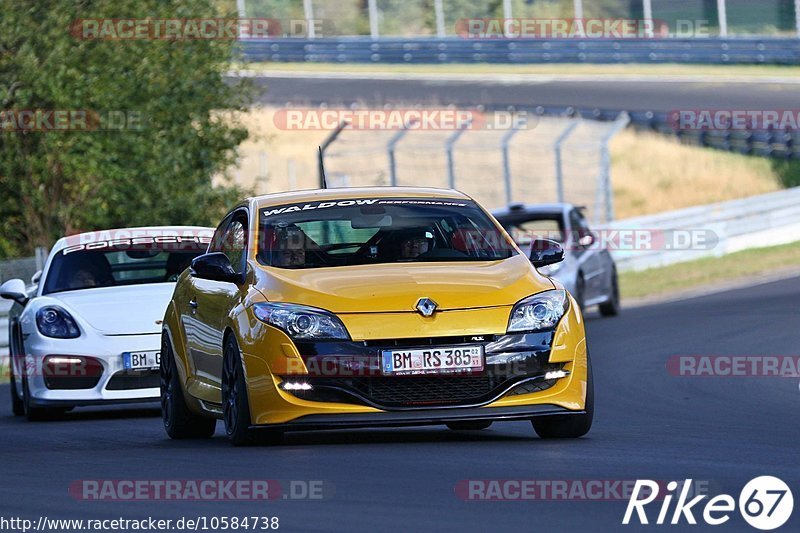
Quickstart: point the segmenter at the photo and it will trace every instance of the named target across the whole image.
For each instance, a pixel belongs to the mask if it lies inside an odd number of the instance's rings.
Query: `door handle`
[[[189,303],[190,307],[195,310],[198,308],[198,304],[195,298],[189,301]]]

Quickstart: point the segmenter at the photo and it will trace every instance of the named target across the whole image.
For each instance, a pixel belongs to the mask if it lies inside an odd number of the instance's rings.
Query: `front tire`
[[[208,438],[214,434],[216,426],[216,419],[197,415],[189,410],[180,381],[174,356],[169,339],[166,334],[162,334],[162,353],[160,365],[160,381],[162,417],[164,426],[168,436],[173,439]]]
[[[611,294],[608,301],[599,305],[599,310],[602,316],[607,317],[616,316],[619,314],[621,306],[620,303],[620,298],[618,280],[616,270],[612,273],[611,286]]]
[[[558,415],[548,416],[532,419],[532,425],[538,436],[544,439],[563,438],[578,438],[583,436],[588,433],[592,425],[593,420],[594,402],[594,395],[593,376],[591,363],[587,352],[587,387],[584,414],[574,415]]]
[[[10,362],[9,370],[10,378],[10,388],[12,411],[15,416],[22,416],[25,414],[25,410],[24,406],[23,399],[18,395],[16,387],[16,382],[13,370],[13,363]]]
[[[241,353],[235,338],[231,334],[226,340],[224,348],[222,384],[222,402],[223,418],[227,435],[233,446],[248,446],[260,444],[278,444],[282,439],[282,433],[266,429],[260,430],[251,429],[251,415]]]

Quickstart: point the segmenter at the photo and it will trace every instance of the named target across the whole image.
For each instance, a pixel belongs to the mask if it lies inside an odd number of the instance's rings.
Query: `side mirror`
[[[14,301],[23,306],[27,303],[28,299],[25,283],[20,279],[12,279],[5,282],[0,288],[0,297]]]
[[[197,278],[223,282],[240,283],[241,279],[240,275],[236,273],[228,258],[224,253],[218,252],[213,252],[198,256],[192,261],[190,269],[191,275]]]
[[[534,267],[541,267],[557,263],[563,261],[564,257],[564,249],[559,243],[548,239],[534,239],[531,244],[530,260]]]

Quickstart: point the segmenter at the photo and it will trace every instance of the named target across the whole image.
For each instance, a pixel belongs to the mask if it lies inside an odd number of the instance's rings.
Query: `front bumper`
[[[123,366],[122,353],[130,352],[160,351],[161,339],[159,334],[140,335],[104,336],[100,339],[52,339],[33,335],[25,340],[26,354],[23,364],[16,366],[17,371],[24,371],[27,376],[31,404],[38,407],[59,406],[78,406],[119,403],[129,403],[158,400],[160,395],[158,370],[138,371],[125,370]],[[99,379],[88,388],[58,388],[43,367],[43,360],[49,355],[90,357],[99,361],[103,368]]]
[[[460,420],[529,419],[538,416],[584,412],[587,383],[587,359],[583,318],[572,299],[569,309],[554,331],[527,335],[487,334],[479,330],[470,331],[464,342],[477,337],[485,337],[486,371],[506,355],[521,355],[528,362],[522,373],[511,375],[497,373],[503,378],[478,394],[450,399],[421,397],[418,401],[398,402],[389,397],[364,394],[363,382],[369,380],[413,380],[417,377],[386,377],[369,374],[369,368],[359,368],[367,375],[333,376],[315,374],[315,358],[347,359],[351,356],[377,357],[385,341],[363,341],[344,343],[295,344],[284,333],[274,328],[265,328],[258,345],[246,343],[243,352],[252,422],[253,426],[297,428],[326,426],[337,427],[364,427],[437,424]],[[532,387],[528,390],[515,390],[524,381],[530,383],[552,369],[562,369],[567,375],[542,387]],[[324,391],[336,394],[325,396],[283,390],[279,384],[288,379],[309,382],[314,393]],[[485,372],[475,376],[423,376],[421,380],[433,380],[429,387],[435,395],[443,380],[484,379],[492,377]],[[431,338],[438,345],[452,345],[452,338]]]

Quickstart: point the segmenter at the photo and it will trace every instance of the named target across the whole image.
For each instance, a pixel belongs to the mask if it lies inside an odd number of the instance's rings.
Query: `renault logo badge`
[[[428,298],[422,298],[417,302],[416,307],[417,311],[425,317],[431,317],[437,309],[438,305],[432,300]]]

